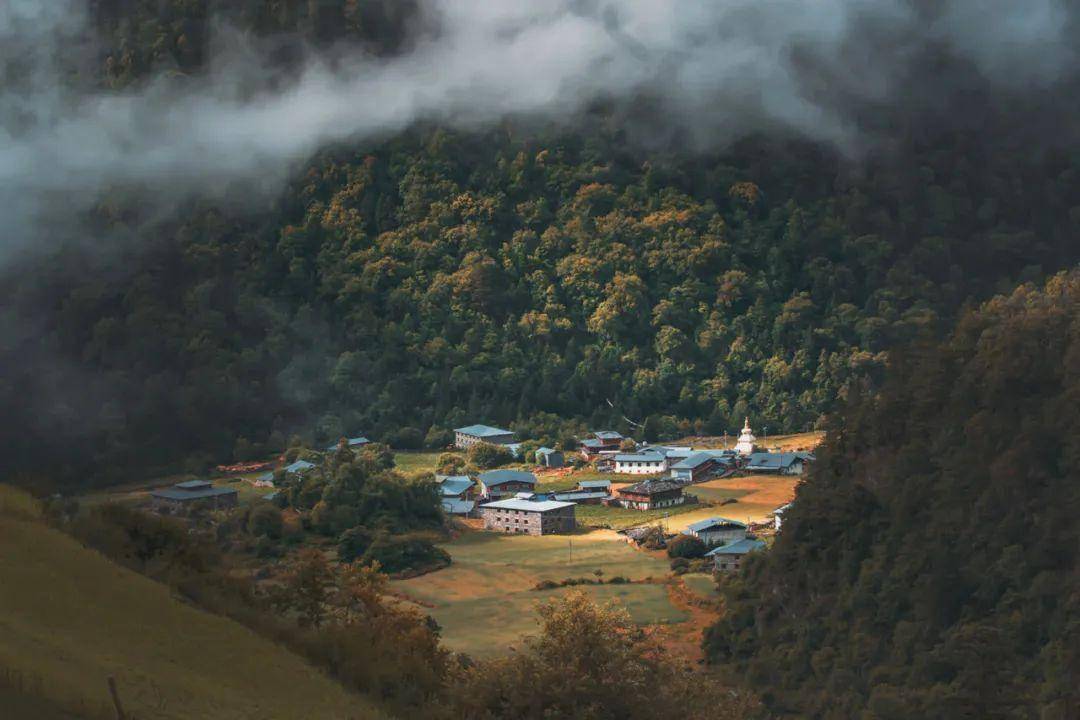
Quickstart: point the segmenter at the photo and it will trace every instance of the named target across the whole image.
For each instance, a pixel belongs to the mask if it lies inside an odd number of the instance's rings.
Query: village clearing
[[[671,604],[664,581],[670,570],[666,561],[630,547],[622,536],[608,530],[597,530],[583,534],[554,536],[503,535],[470,531],[444,546],[453,557],[452,566],[420,577],[392,582],[392,589],[420,606],[423,611],[433,616],[443,629],[443,641],[450,649],[482,657],[505,653],[510,646],[520,644],[521,636],[535,633],[537,603],[569,592],[575,588],[561,588],[539,591],[532,589],[544,579],[557,582],[570,578],[597,578],[593,571],[601,570],[604,581],[619,576],[632,581],[653,580],[620,584],[586,585],[578,587],[600,601],[614,600],[627,608],[636,622],[644,625],[678,623],[687,619],[687,614]]]

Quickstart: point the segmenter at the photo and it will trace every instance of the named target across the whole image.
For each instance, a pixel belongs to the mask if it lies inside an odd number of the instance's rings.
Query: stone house
[[[545,500],[540,501],[516,498],[512,498],[481,505],[480,510],[485,530],[515,534],[544,535],[572,532],[576,529],[575,503]]]

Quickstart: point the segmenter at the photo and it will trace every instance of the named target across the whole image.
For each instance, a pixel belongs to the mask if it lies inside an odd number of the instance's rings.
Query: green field
[[[434,473],[438,458],[444,451],[427,452],[423,451],[399,451],[394,454],[396,469],[406,475],[428,472]]]
[[[605,578],[620,576],[635,580],[651,577],[660,580],[668,574],[668,563],[631,548],[617,533],[599,530],[584,535],[531,537],[471,532],[444,546],[453,558],[452,566],[431,574],[391,583],[394,590],[418,601],[442,626],[444,642],[451,649],[485,657],[505,651],[508,646],[535,629],[535,609],[537,602],[567,592],[571,589],[536,591],[532,589],[541,579],[558,581],[573,577],[594,577],[594,570],[601,569]],[[687,617],[670,603],[664,584],[580,586],[600,601],[615,600],[626,606],[637,621],[643,624],[681,622]]]
[[[349,693],[297,656],[232,621],[196,609],[176,599],[165,586],[112,563],[103,556],[34,518],[36,507],[20,493],[0,485],[0,670],[14,671],[35,679],[49,699],[44,705],[95,711],[109,706],[106,678],[115,676],[126,711],[139,719],[210,718],[232,720],[263,718],[369,718],[382,716],[365,699]]]
[[[681,578],[686,585],[694,594],[703,599],[710,600],[714,600],[718,598],[718,591],[716,583],[712,575],[701,573],[689,573],[681,576]]]

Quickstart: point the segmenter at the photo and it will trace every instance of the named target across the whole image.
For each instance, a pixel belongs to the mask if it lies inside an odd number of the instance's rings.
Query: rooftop
[[[806,452],[782,452],[778,453],[768,452],[756,452],[749,455],[746,467],[750,469],[758,468],[765,469],[776,469],[788,467],[798,460],[809,461],[814,461],[814,454]]]
[[[640,453],[617,454],[614,459],[618,462],[663,462],[666,457],[656,452],[643,452]]]
[[[541,447],[536,450],[537,454],[545,455],[549,455],[560,451],[556,449],[547,447]]]
[[[578,486],[583,489],[610,488],[612,484],[610,480],[586,480],[578,482]]]
[[[151,491],[151,496],[162,499],[177,500],[194,500],[215,497],[225,495],[234,495],[238,494],[237,489],[224,487],[208,487],[196,489],[181,489],[176,486],[174,487]]]
[[[745,538],[734,542],[727,545],[716,548],[706,553],[706,556],[727,555],[741,555],[752,551],[761,549],[765,547],[765,543],[761,540],[749,538]]]
[[[294,473],[302,472],[315,467],[315,464],[304,460],[298,460],[282,468],[285,472]]]
[[[692,470],[708,462],[714,461],[716,458],[712,455],[706,452],[698,452],[688,456],[672,466],[672,469],[687,469]]]
[[[452,514],[466,514],[471,513],[475,506],[475,502],[471,500],[461,500],[454,498],[446,498],[441,501],[442,507],[445,512]]]
[[[744,529],[748,526],[746,524],[735,520],[719,517],[714,517],[692,523],[687,526],[687,529],[695,532],[699,532],[715,526],[726,526]]]
[[[185,490],[192,490],[211,487],[211,482],[206,480],[191,480],[178,483],[174,485],[175,488],[179,488]]]
[[[593,432],[594,437],[601,440],[620,440],[624,437],[619,433],[615,431],[603,430]]]
[[[461,494],[473,487],[473,480],[467,476],[449,476],[439,480],[440,490],[444,496],[456,496]]]
[[[455,429],[455,432],[478,437],[485,437],[505,435],[511,435],[514,433],[510,430],[479,424],[467,426]]]
[[[353,447],[371,443],[369,439],[362,436],[350,438],[345,439],[348,447]],[[326,447],[327,452],[337,449],[339,443],[335,442]]]
[[[487,471],[479,475],[480,481],[486,486],[491,487],[514,482],[533,484],[537,482],[534,474],[526,471],[504,469]]]
[[[644,495],[648,495],[676,490],[682,491],[684,485],[666,480],[650,480],[626,487],[620,488],[619,492]]]
[[[516,510],[530,512],[545,512],[574,506],[574,503],[548,500],[542,501],[536,501],[516,498],[497,501],[483,505],[482,508],[488,508],[512,510]]]

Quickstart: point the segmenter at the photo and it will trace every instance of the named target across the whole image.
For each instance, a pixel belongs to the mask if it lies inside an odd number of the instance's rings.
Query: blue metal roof
[[[357,436],[359,437],[347,438],[346,442],[348,447],[353,447],[361,445],[369,444],[370,440],[368,438],[361,436]],[[325,450],[330,451],[334,450],[339,446],[336,442],[327,446]]]
[[[441,493],[445,496],[457,496],[472,488],[474,484],[472,479],[467,476],[450,476],[443,479],[439,482]]]
[[[174,484],[174,487],[186,490],[191,490],[211,487],[211,482],[206,480],[190,480]]]
[[[479,474],[479,480],[486,486],[491,487],[503,484],[514,482],[533,484],[537,482],[534,474],[526,471],[503,469],[505,470],[492,470]]]
[[[746,538],[734,542],[727,545],[716,548],[706,553],[706,556],[727,555],[742,555],[765,547],[765,543],[761,540]]]
[[[612,484],[610,480],[587,480],[578,482],[578,486],[582,488],[610,488]]]
[[[696,532],[702,531],[714,526],[722,526],[726,525],[744,529],[747,527],[744,523],[738,521],[720,517],[714,517],[692,523],[687,526],[687,529]]]
[[[681,460],[677,463],[672,465],[672,469],[683,469],[692,470],[708,462],[715,460],[713,456],[705,452],[697,452]]]
[[[298,460],[286,466],[282,470],[291,473],[299,473],[315,467],[315,464],[304,460]]]
[[[551,494],[556,500],[570,502],[576,502],[594,499],[603,499],[609,497],[609,492],[602,490],[587,491],[583,490],[571,490],[567,491],[562,491]]]
[[[617,454],[614,459],[618,462],[662,462],[666,459],[664,456],[654,452],[644,452],[646,453]]]
[[[553,448],[541,447],[536,450],[536,454],[547,455],[561,452]]]
[[[589,438],[581,441],[581,445],[586,448],[600,448],[604,447],[603,443],[597,439]]]
[[[454,432],[470,435],[476,437],[486,437],[504,435],[512,435],[513,431],[480,424],[476,424],[460,428],[456,428]]]
[[[615,431],[610,431],[602,430],[593,432],[593,435],[597,438],[603,440],[608,440],[623,439],[623,436],[619,433]]]
[[[461,500],[454,498],[446,498],[441,501],[442,507],[445,512],[452,514],[466,514],[471,513],[475,506],[475,502],[471,500]]]
[[[763,452],[755,452],[750,455],[746,464],[747,469],[780,469],[788,467],[793,464],[798,460],[805,461],[814,461],[813,454],[805,452],[783,452],[779,453]]]

